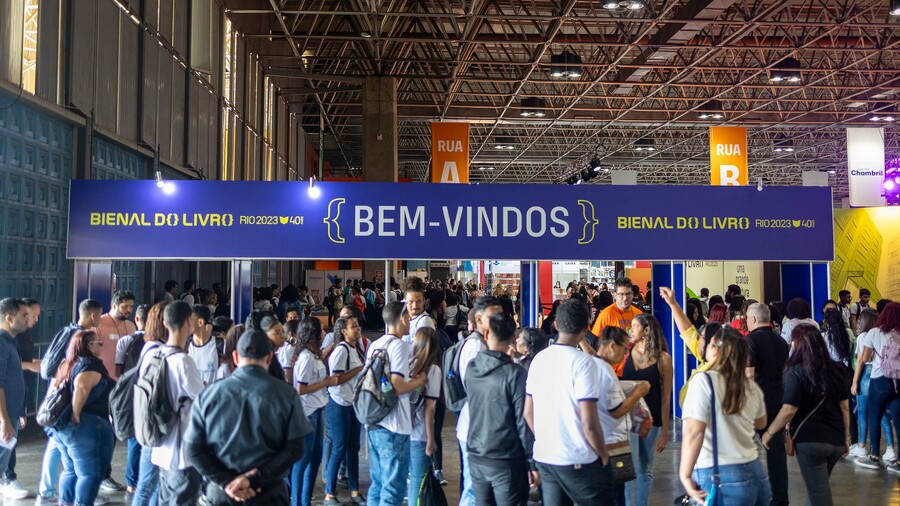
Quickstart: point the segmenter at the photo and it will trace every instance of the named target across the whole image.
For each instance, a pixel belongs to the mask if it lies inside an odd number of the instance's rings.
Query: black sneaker
[[[346,504],[366,505],[366,498],[361,494],[356,495],[358,496],[351,496],[349,502]]]
[[[325,499],[323,503],[323,506],[341,506],[345,504],[335,497],[330,499]]]
[[[123,490],[125,488],[121,484],[117,482],[111,477],[107,477],[101,482],[100,487],[103,491],[115,492]]]
[[[438,479],[441,486],[445,486],[449,483],[448,482],[444,477],[441,470],[437,470],[434,472],[434,476]]]
[[[864,468],[871,469],[881,469],[881,462],[877,457],[873,456],[868,456],[866,457],[861,457],[855,460],[854,463],[859,466]]]

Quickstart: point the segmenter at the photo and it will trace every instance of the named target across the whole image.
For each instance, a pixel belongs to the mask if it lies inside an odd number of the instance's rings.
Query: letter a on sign
[[[469,123],[444,122],[432,122],[432,182],[449,183],[467,183],[469,179]]]
[[[744,186],[748,184],[748,166],[746,128],[742,127],[710,127],[711,186]]]

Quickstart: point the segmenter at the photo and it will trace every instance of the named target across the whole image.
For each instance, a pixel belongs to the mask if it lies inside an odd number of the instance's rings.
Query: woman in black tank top
[[[642,439],[633,434],[629,435],[637,479],[626,484],[626,497],[628,505],[645,506],[649,504],[652,481],[652,465],[656,453],[660,453],[665,449],[669,434],[669,413],[673,384],[673,375],[672,362],[662,330],[657,320],[652,316],[645,313],[636,316],[632,321],[631,336],[632,346],[624,365],[622,380],[645,381],[650,383],[650,390],[644,398],[653,417],[653,427],[647,437]]]

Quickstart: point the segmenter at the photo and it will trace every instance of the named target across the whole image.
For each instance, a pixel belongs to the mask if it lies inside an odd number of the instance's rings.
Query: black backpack
[[[387,416],[397,403],[397,395],[391,384],[391,367],[388,349],[396,338],[393,338],[384,348],[373,351],[359,377],[352,404],[357,418],[360,423],[367,426],[373,426],[379,423]],[[381,386],[385,381],[388,385],[387,391],[383,391]]]
[[[84,329],[75,323],[70,323],[56,334],[52,340],[50,345],[43,357],[41,361],[41,377],[45,380],[49,380],[55,377],[59,367],[65,359],[71,338],[76,332]]]
[[[134,387],[137,381],[139,375],[140,365],[140,359],[136,364],[125,372],[118,380],[111,392],[109,398],[109,409],[113,427],[116,437],[123,442],[135,436],[134,411]]]
[[[129,371],[139,364],[140,358],[140,354],[145,343],[143,330],[132,335],[132,340],[128,344],[125,350],[125,353],[123,367],[123,372]]]
[[[466,343],[473,339],[481,339],[477,336],[473,335],[457,342],[443,353],[442,363],[444,374],[444,397],[447,408],[455,413],[460,413],[466,402],[467,396],[460,370],[461,352]]]

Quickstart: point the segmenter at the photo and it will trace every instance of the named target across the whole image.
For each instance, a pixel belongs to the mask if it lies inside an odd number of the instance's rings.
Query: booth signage
[[[432,182],[447,183],[467,183],[469,179],[469,124],[452,122],[432,122]]]
[[[437,185],[422,183],[316,183],[318,198],[312,196],[307,182],[172,181],[164,191],[153,181],[112,181],[72,180],[69,213],[68,257],[86,259],[164,258],[335,259],[409,259],[458,258],[520,260],[582,260],[605,259],[659,260],[799,260],[830,261],[833,257],[832,195],[829,187],[770,187],[759,193],[755,187],[542,185]]]
[[[746,127],[725,127],[715,126],[710,128],[711,185],[716,186],[746,186],[748,182],[748,160]]]
[[[883,190],[885,162],[884,129],[880,128],[847,128],[848,180],[850,205],[854,207],[877,207],[885,205]]]

